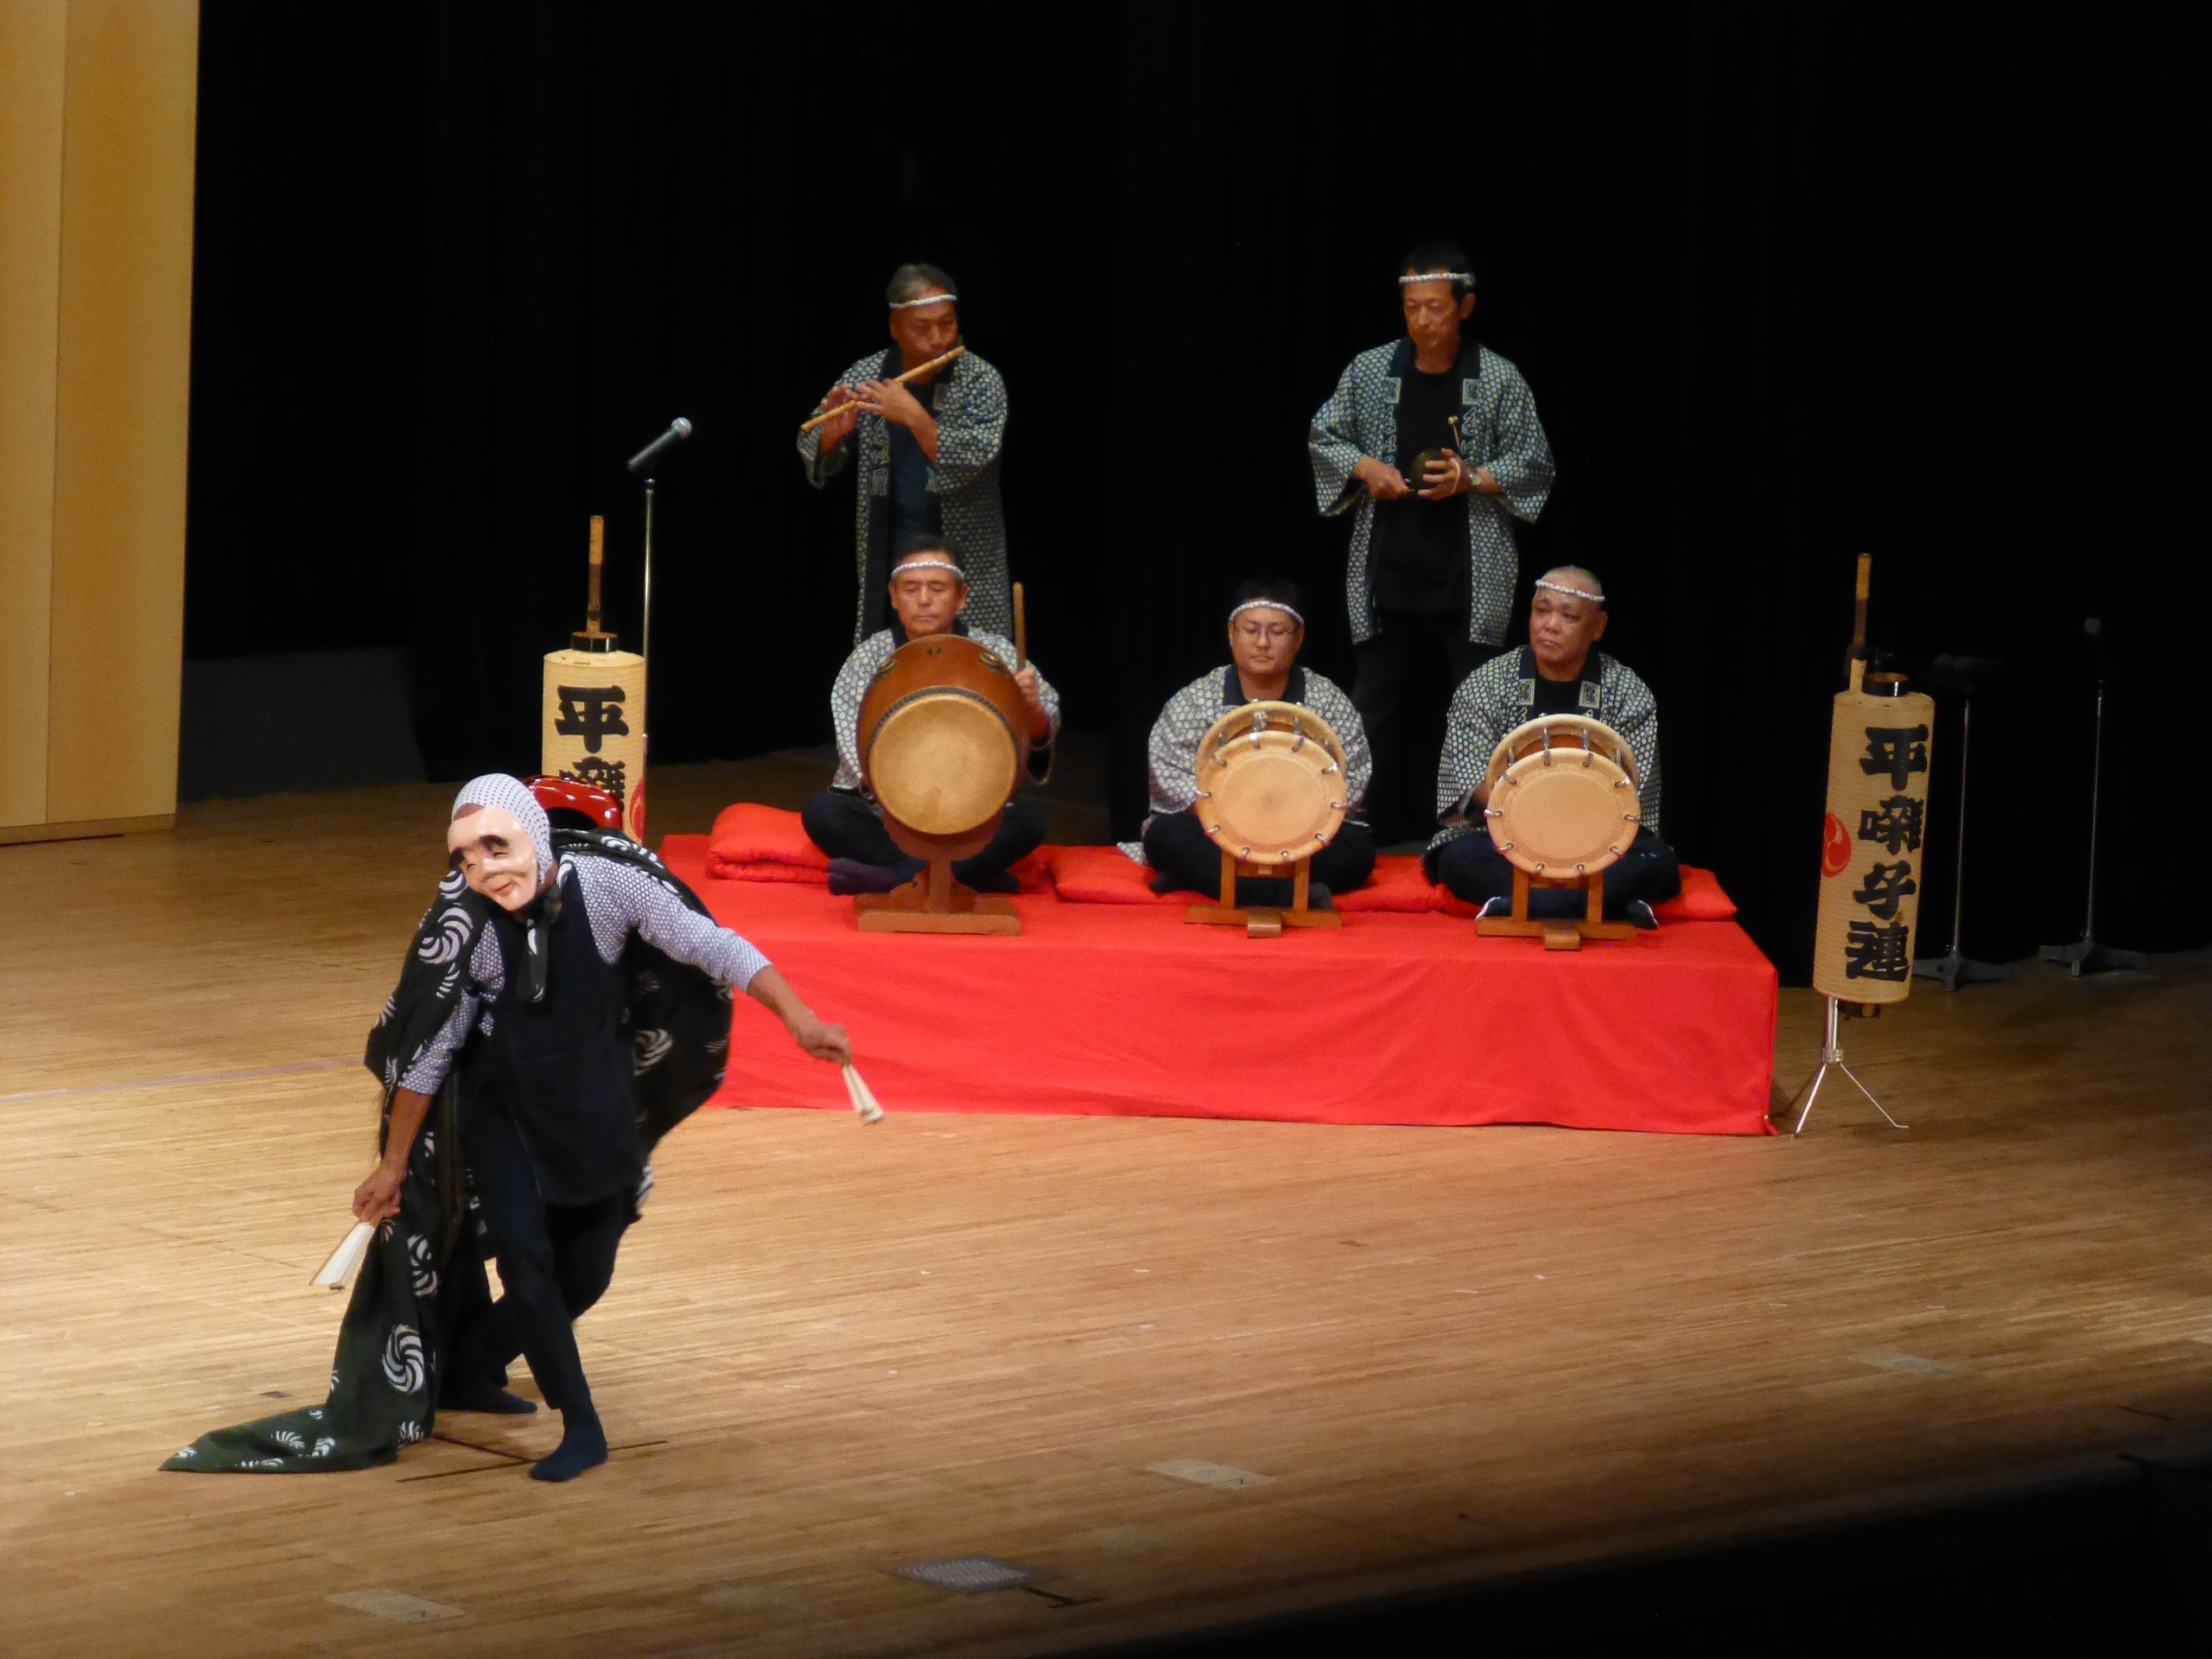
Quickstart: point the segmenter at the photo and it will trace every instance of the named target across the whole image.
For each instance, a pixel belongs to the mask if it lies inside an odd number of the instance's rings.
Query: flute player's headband
[[[1463,285],[1471,289],[1474,284],[1474,276],[1471,271],[1435,270],[1433,271],[1408,273],[1400,276],[1398,282],[1402,287],[1419,283],[1434,282],[1446,282]]]
[[[944,292],[916,298],[889,302],[889,308],[895,311],[935,305],[942,303],[957,303],[958,296],[949,289]]]

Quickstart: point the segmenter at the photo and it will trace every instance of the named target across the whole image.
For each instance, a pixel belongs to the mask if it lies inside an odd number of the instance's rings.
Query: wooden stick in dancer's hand
[[[353,1227],[310,1281],[312,1287],[335,1290],[345,1287],[359,1269],[376,1228],[374,1224],[361,1221]]]
[[[965,346],[956,346],[947,353],[893,378],[889,384],[904,385],[935,371],[964,353]],[[834,408],[827,409],[804,422],[799,429],[801,435],[824,424],[851,408],[853,404],[848,402]]]
[[[880,1121],[884,1116],[882,1109],[856,1070],[848,1063],[841,1070],[852,1103],[863,1125],[872,1125]]]
[[[1014,634],[1017,658],[1017,671],[1027,665],[1026,645],[1026,621],[1023,585],[1018,582],[1012,584],[1012,594]]]

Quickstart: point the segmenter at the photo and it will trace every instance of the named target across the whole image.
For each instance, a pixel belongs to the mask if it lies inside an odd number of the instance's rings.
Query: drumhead
[[[1020,760],[1017,744],[1001,712],[988,701],[960,689],[946,687],[920,692],[894,705],[874,728],[868,751],[868,783],[887,814],[915,830],[931,836],[958,836],[988,822],[1005,807],[1017,785]]]
[[[1617,732],[1588,717],[1562,715],[1529,721],[1503,739],[1491,760],[1486,820],[1494,842],[1509,861],[1532,874],[1565,879],[1601,872],[1621,855],[1636,834],[1641,815],[1632,754]]]
[[[1217,721],[1200,744],[1197,767],[1198,816],[1208,836],[1224,849],[1253,864],[1281,864],[1311,855],[1334,838],[1346,813],[1346,779],[1341,741],[1324,720],[1301,705],[1262,702],[1230,711]]]

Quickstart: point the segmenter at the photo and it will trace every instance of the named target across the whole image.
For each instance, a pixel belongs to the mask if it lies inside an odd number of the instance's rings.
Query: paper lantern
[[[607,789],[622,806],[624,832],[643,844],[645,834],[645,659],[636,653],[621,651],[589,652],[565,648],[545,657],[542,713],[542,772]]]
[[[1924,693],[1880,696],[1862,690],[1840,692],[1834,698],[1813,979],[1815,988],[1841,1001],[1880,1004],[1903,1001],[1910,994],[1923,870],[1935,704]]]

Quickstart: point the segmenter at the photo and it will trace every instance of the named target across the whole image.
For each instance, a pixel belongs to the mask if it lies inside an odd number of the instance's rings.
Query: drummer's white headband
[[[1432,282],[1442,281],[1463,283],[1471,287],[1475,281],[1471,272],[1440,270],[1423,273],[1409,273],[1402,275],[1397,279],[1402,286]]]
[[[957,563],[940,558],[912,558],[898,563],[892,573],[892,579],[895,582],[899,575],[911,572],[934,569],[946,571],[964,586],[967,581],[964,571]]]
[[[942,303],[957,303],[957,295],[948,291],[918,298],[899,302],[889,302],[889,308],[896,310],[918,308]]]
[[[1605,596],[1601,593],[1593,593],[1567,584],[1540,578],[1533,585],[1537,588],[1601,605],[1605,602]]]
[[[1301,630],[1305,626],[1304,617],[1293,607],[1281,601],[1262,598],[1246,601],[1235,607],[1230,613],[1229,621],[1233,625],[1237,618],[1245,612],[1258,608],[1268,608],[1280,611],[1292,618]]]

